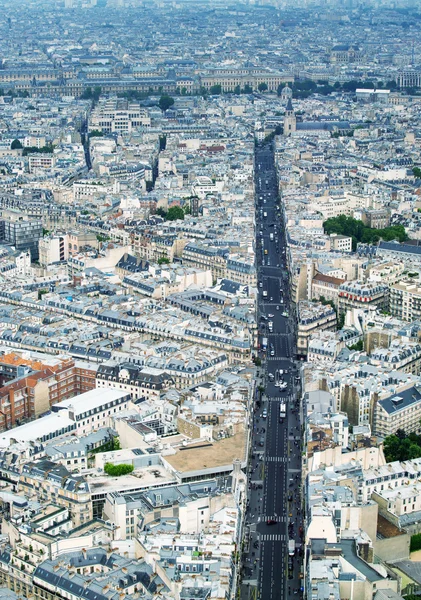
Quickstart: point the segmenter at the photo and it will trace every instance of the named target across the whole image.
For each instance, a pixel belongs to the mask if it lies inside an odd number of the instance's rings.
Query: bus
[[[265,336],[262,340],[262,344],[261,348],[263,352],[266,352],[267,348],[268,341],[266,337]]]
[[[280,421],[282,422],[286,415],[286,405],[284,401],[283,400],[280,404]]]

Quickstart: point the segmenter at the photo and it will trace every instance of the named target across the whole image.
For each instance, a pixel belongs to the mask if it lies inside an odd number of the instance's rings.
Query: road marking
[[[269,462],[282,462],[286,463],[288,461],[287,457],[283,456],[280,457],[276,456],[277,457],[273,456],[274,457],[268,456],[270,457],[266,457],[266,461]]]
[[[260,540],[261,542],[272,541],[286,541],[286,537],[285,534],[264,534],[260,535]]]

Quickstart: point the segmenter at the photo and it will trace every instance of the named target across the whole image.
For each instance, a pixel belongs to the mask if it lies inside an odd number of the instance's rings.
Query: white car
[[[269,318],[273,318],[274,316],[274,314],[269,313],[268,316]]]

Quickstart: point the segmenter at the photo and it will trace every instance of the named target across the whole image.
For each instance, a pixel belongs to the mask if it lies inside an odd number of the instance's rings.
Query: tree
[[[367,243],[376,243],[381,239],[388,241],[395,240],[402,242],[408,239],[404,226],[400,225],[388,227],[384,229],[373,229],[367,226],[361,221],[345,215],[340,215],[327,219],[323,224],[324,230],[329,235],[333,233],[348,236],[352,238],[352,246],[355,251],[358,242]]]
[[[133,465],[125,464],[114,465],[111,463],[106,463],[104,466],[104,470],[108,475],[117,477],[131,473],[134,469]]]
[[[18,149],[22,149],[22,147],[23,147],[21,143],[18,139],[14,139],[11,144],[11,149],[13,150]]]
[[[251,94],[253,91],[252,87],[248,84],[246,84],[243,89],[243,93],[246,94]]]
[[[267,91],[268,87],[266,83],[265,82],[261,82],[258,86],[258,90],[261,92],[263,92]]]
[[[350,350],[359,351],[363,351],[364,347],[363,340],[359,340],[359,341],[352,345],[347,347]]]
[[[89,138],[96,137],[103,137],[103,132],[99,130],[92,130],[88,135]]]
[[[168,94],[164,94],[160,96],[159,104],[159,108],[165,113],[170,107],[174,105],[174,99],[170,96]]]
[[[211,95],[221,95],[222,91],[222,87],[220,84],[216,84],[216,85],[211,86],[209,91]]]
[[[285,86],[283,84],[279,84],[278,88],[277,89],[277,95],[280,96],[282,95],[282,90],[283,90]]]
[[[102,88],[99,86],[95,86],[93,91],[92,93],[92,97],[95,102],[97,102],[102,92]]]
[[[237,85],[236,87],[235,85],[234,92],[232,92],[236,95],[240,95],[241,93],[241,89],[239,85]]]
[[[414,167],[412,170],[413,174],[415,178],[420,179],[421,177],[421,168],[417,167]]]
[[[93,96],[92,89],[90,86],[86,87],[81,96],[81,99],[92,99]]]
[[[170,221],[179,220],[184,220],[184,211],[180,206],[176,205],[171,207],[170,207],[166,215],[166,219]]]
[[[166,257],[162,256],[164,257],[160,257],[157,262],[158,262],[159,265],[166,264],[170,264],[170,260]]]

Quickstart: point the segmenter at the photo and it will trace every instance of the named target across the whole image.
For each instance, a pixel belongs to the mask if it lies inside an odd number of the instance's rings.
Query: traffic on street
[[[264,600],[300,597],[302,588],[303,520],[301,497],[301,434],[299,365],[296,361],[296,339],[294,309],[290,301],[289,280],[286,263],[286,243],[280,204],[272,143],[255,147],[256,243],[259,299],[258,303],[259,351],[256,357],[257,370],[256,397],[254,401],[248,475],[249,489],[242,560],[241,598],[260,598]]]

